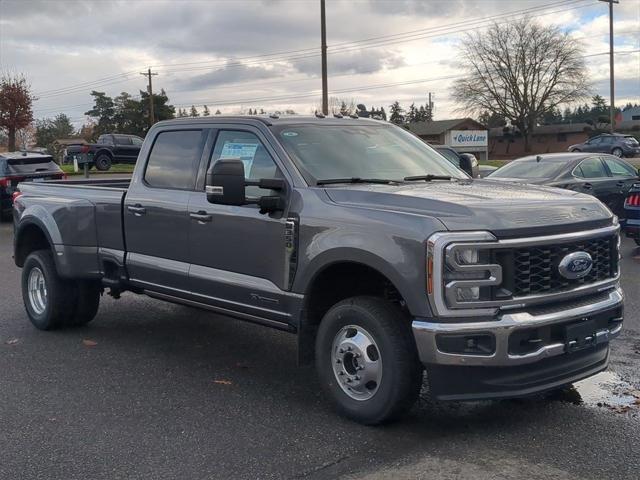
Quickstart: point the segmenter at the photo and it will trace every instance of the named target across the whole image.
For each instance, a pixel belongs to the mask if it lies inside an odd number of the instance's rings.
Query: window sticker
[[[241,159],[244,165],[245,173],[245,177],[249,177],[251,169],[258,146],[256,143],[232,142],[225,142],[222,151],[220,155],[220,159],[238,158]]]
[[[283,136],[290,137],[294,137],[298,136],[298,133],[293,131],[286,131],[282,133]]]

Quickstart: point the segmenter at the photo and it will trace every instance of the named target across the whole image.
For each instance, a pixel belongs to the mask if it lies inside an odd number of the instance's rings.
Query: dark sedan
[[[634,239],[637,245],[640,246],[640,184],[636,184],[631,189],[625,201],[625,216],[627,220],[625,226],[626,236]]]
[[[637,169],[625,161],[612,155],[602,154],[570,153],[555,153],[524,157],[513,161],[490,174],[487,178],[493,180],[535,184],[563,188],[593,195],[604,203],[617,215],[621,218],[625,218],[624,205],[626,197],[633,185],[637,183],[639,178],[639,173]]]

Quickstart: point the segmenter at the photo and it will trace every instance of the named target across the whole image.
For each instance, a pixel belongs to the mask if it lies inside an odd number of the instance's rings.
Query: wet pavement
[[[627,298],[624,330],[612,347],[610,369],[561,392],[519,400],[449,403],[433,402],[425,390],[414,410],[400,422],[377,428],[359,426],[336,416],[320,391],[313,369],[295,367],[296,343],[292,335],[127,293],[118,301],[105,297],[96,320],[85,328],[49,333],[35,330],[26,319],[20,297],[19,271],[11,261],[11,226],[3,223],[0,227],[0,479],[96,479],[243,478],[460,479],[636,479],[640,477],[640,361],[640,252],[628,239],[623,242],[623,284]]]

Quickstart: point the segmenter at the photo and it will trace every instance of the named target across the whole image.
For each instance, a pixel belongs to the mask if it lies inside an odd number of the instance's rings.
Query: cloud
[[[398,68],[404,66],[406,63],[402,55],[396,52],[389,51],[369,50],[363,50],[351,52],[339,52],[329,55],[328,66],[328,70],[329,74],[369,74],[379,72],[386,68]],[[316,57],[292,61],[294,69],[301,73],[312,75],[320,75],[321,71],[320,55]]]
[[[273,68],[258,66],[253,67],[235,63],[229,62],[228,66],[207,73],[196,75],[176,83],[178,90],[200,90],[232,83],[243,83],[252,81],[272,78],[281,76],[282,73]]]

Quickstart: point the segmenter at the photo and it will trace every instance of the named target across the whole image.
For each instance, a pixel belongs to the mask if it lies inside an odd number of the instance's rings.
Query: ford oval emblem
[[[593,260],[590,254],[581,250],[580,252],[576,252],[566,255],[560,262],[558,266],[559,273],[564,277],[572,280],[582,278],[589,274],[593,267]]]

